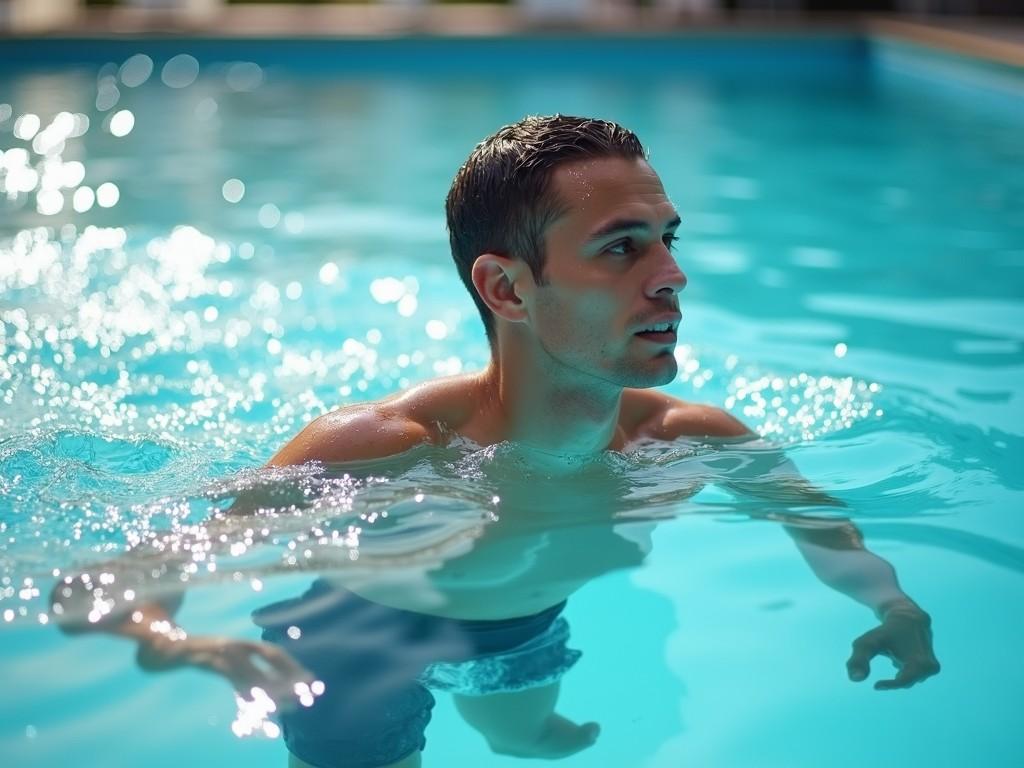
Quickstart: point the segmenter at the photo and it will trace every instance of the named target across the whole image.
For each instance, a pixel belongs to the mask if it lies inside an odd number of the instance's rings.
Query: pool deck
[[[589,15],[572,19],[532,15],[517,5],[410,5],[378,3],[363,5],[226,5],[209,14],[186,16],[178,12],[121,7],[79,9],[73,23],[49,30],[45,36],[101,38],[143,36],[187,36],[245,38],[389,38],[409,36],[454,36],[491,37],[553,34],[706,37],[729,35],[822,34],[849,33],[906,41],[1024,69],[1024,16],[1014,19],[937,17],[909,20],[907,16],[849,15],[791,15],[765,12],[695,17],[652,8],[641,9],[610,3],[597,5]],[[0,37],[29,37],[33,35],[5,35],[0,31]]]
[[[888,37],[916,43],[968,56],[999,62],[1013,67],[1024,68],[1024,22],[1018,21],[1000,25],[991,20],[983,22],[978,20],[939,23],[935,22],[924,23],[869,16],[864,22],[866,31],[873,36]]]

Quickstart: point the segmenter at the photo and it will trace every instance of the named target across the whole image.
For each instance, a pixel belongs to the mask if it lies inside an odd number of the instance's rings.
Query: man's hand
[[[154,635],[140,643],[137,659],[142,668],[152,671],[160,671],[185,666],[192,666],[213,672],[227,679],[243,698],[248,699],[253,695],[253,689],[261,689],[279,708],[289,709],[301,704],[308,706],[312,704],[312,697],[322,692],[322,684],[315,682],[312,675],[280,648],[267,643],[237,640],[216,636],[182,637]]]
[[[876,681],[875,690],[889,690],[899,688],[908,688],[940,672],[940,665],[933,652],[930,616],[913,603],[897,605],[884,612],[881,625],[857,638],[853,643],[853,652],[847,663],[849,678],[853,681],[861,681],[867,678],[870,671],[870,661],[877,655],[885,655],[893,661],[898,671],[894,679]]]

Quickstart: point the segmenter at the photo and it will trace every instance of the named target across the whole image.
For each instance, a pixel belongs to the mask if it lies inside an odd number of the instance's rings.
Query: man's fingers
[[[847,663],[849,678],[853,681],[865,680],[870,672],[870,662],[876,655],[883,655],[891,659],[898,669],[897,674],[891,679],[877,681],[873,687],[877,690],[889,690],[909,687],[939,672],[940,666],[931,648],[931,634],[927,624],[927,615],[920,616],[899,614],[895,610],[888,614],[882,625],[858,637],[853,643],[853,651]]]
[[[862,681],[867,678],[870,673],[870,665],[868,660],[852,657],[847,662],[847,668],[848,676],[851,681],[858,682]]]
[[[907,665],[901,668],[893,679],[877,681],[874,686],[875,690],[891,690],[911,687],[914,684],[927,676],[922,674],[920,668],[915,665]]]
[[[847,669],[850,680],[855,681],[861,681],[867,678],[870,672],[870,660],[882,650],[877,629],[868,632],[854,640],[852,646],[852,653],[847,662]]]
[[[232,663],[236,662],[251,666],[259,671],[261,677],[282,677],[293,678],[295,682],[304,679],[308,674],[304,668],[296,662],[284,651],[274,646],[265,643],[245,641],[235,641],[225,653],[225,658]]]
[[[221,671],[244,696],[251,688],[256,687],[267,689],[272,681],[265,672],[252,661],[247,654],[239,653],[233,653],[222,660],[223,667]]]
[[[256,644],[252,651],[268,664],[280,676],[289,679],[292,683],[303,682],[311,682],[313,678],[310,672],[293,659],[289,654],[279,648],[265,644]]]
[[[910,662],[904,665],[893,679],[877,681],[873,687],[877,690],[890,690],[902,688],[908,688],[936,674],[941,670],[937,661],[930,660],[923,662]]]
[[[847,662],[847,668],[848,676],[851,681],[858,682],[865,680],[870,673],[870,668],[869,664],[855,662],[851,660]]]
[[[324,684],[318,681],[285,651],[267,643],[216,638],[190,638],[180,645],[189,655],[189,663],[213,672],[227,679],[243,700],[257,704],[263,699],[268,699],[281,709],[289,709],[298,706],[312,706],[316,697],[324,692]]]
[[[286,681],[282,681],[271,671],[256,663],[248,648],[233,648],[221,661],[222,667],[221,672],[246,699],[250,698],[250,692],[252,688],[259,688],[274,700],[279,701],[283,693],[289,693],[293,684]]]
[[[323,684],[316,681],[311,673],[295,661],[287,652],[272,645],[246,642],[237,644],[237,657],[243,661],[243,669],[248,670],[255,670],[259,676],[259,680],[253,686],[259,688],[283,710],[295,709],[298,705],[312,706],[316,697],[323,692]],[[240,688],[243,692],[249,688]]]

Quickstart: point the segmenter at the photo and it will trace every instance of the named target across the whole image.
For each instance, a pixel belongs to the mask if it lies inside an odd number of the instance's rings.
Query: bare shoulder
[[[379,458],[398,454],[429,440],[429,429],[382,401],[348,406],[325,414],[312,421],[268,462],[268,466],[282,466],[300,464],[311,461],[340,462]]]
[[[467,407],[464,393],[468,385],[460,376],[429,381],[380,401],[350,405],[323,415],[311,422],[268,462],[268,466],[282,466],[306,463],[310,461],[339,462],[366,460],[396,455],[419,445],[443,440],[447,425],[459,419],[458,409]]]
[[[684,436],[707,437],[738,437],[752,434],[749,428],[726,411],[711,405],[687,402],[654,390],[627,390],[624,399],[624,411],[628,410],[630,424],[626,427],[632,439],[651,438],[662,440],[672,440]]]

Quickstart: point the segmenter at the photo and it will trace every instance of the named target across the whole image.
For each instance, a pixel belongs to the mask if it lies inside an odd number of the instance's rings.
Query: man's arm
[[[895,678],[876,682],[874,687],[879,690],[909,687],[938,673],[941,669],[933,650],[930,616],[900,588],[894,566],[865,548],[860,531],[848,520],[801,518],[792,516],[782,525],[794,541],[805,560],[823,583],[873,610],[880,625],[854,640],[852,653],[847,662],[848,675],[853,682],[866,679],[870,671],[870,662],[876,655],[888,655],[899,669]]]
[[[159,599],[152,597],[97,617],[96,600],[91,608],[83,604],[91,598],[78,576],[70,586],[66,580],[59,582],[51,597],[52,605],[61,607],[58,624],[65,634],[108,633],[134,640],[138,643],[136,659],[140,667],[148,671],[163,671],[181,667],[193,667],[213,672],[228,680],[235,690],[246,696],[255,688],[261,689],[273,700],[284,706],[293,705],[297,697],[313,683],[313,676],[280,648],[266,643],[245,641],[224,637],[201,636],[191,637],[176,623],[174,616],[182,601],[182,593],[171,594]],[[80,618],[87,608],[87,619]],[[306,689],[296,689],[303,683]]]
[[[710,457],[705,461],[716,471],[714,479],[731,491],[774,503],[755,514],[759,518],[780,521],[815,574],[825,584],[873,610],[881,625],[857,638],[847,665],[850,680],[859,681],[867,678],[871,658],[882,653],[891,657],[900,669],[894,679],[877,681],[876,689],[906,688],[939,672],[940,666],[932,651],[931,617],[901,590],[893,565],[866,549],[861,533],[850,520],[794,514],[792,507],[846,507],[845,503],[819,489],[807,480],[781,450],[762,441],[738,420],[718,408],[680,404],[663,422],[679,436],[699,434],[705,437],[750,438],[737,444],[738,451],[723,451],[720,457]]]
[[[226,678],[242,693],[259,686],[274,700],[284,703],[293,697],[296,682],[311,682],[309,674],[276,646],[221,637],[190,636],[174,619],[184,597],[180,584],[171,592],[162,583],[163,593],[143,586],[152,570],[166,564],[167,553],[144,554],[131,551],[116,560],[94,565],[88,573],[80,573],[60,580],[51,593],[51,611],[62,631],[68,634],[109,633],[138,642],[137,662],[147,670],[163,670],[186,666],[208,669]],[[309,424],[268,462],[267,467],[280,467],[313,461],[338,462],[378,458],[406,451],[429,438],[425,428],[408,420],[364,405],[327,414]],[[239,496],[226,514],[235,519],[269,505],[267,496],[256,490]],[[133,599],[123,598],[126,587],[135,587]]]

